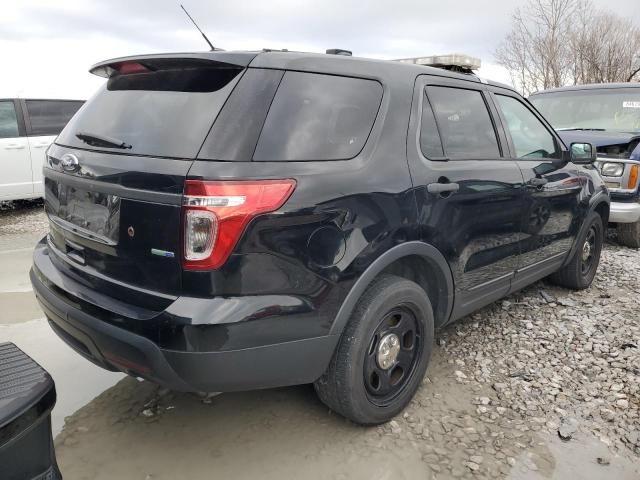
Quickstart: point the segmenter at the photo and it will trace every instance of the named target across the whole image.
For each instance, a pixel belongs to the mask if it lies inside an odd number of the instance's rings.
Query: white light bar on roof
[[[403,63],[407,63],[419,65],[438,67],[457,67],[472,70],[478,70],[481,66],[481,60],[478,58],[462,54],[449,54],[447,55],[439,55],[399,59],[396,61]]]

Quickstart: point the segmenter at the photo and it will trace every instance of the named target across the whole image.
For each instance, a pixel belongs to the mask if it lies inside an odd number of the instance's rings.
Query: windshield
[[[530,100],[534,105],[556,129],[600,129],[623,132],[633,132],[640,131],[640,88],[617,88],[613,89],[594,89],[541,94],[532,96]]]

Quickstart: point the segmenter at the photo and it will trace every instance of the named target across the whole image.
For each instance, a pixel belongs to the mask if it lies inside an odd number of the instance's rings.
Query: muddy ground
[[[367,428],[356,426],[329,411],[317,400],[310,386],[221,395],[208,401],[194,395],[170,393],[149,383],[101,370],[74,353],[51,332],[34,300],[28,280],[31,247],[47,229],[40,204],[26,203],[14,208],[0,210],[0,341],[12,340],[52,373],[58,389],[58,403],[53,413],[57,457],[65,479],[176,479],[243,478],[394,479],[493,478],[530,479],[640,479],[639,409],[640,337],[637,318],[639,254],[609,243],[603,257],[603,268],[592,288],[579,294],[540,283],[441,331],[424,383],[405,413],[383,427]],[[567,442],[559,439],[558,428],[572,437]]]

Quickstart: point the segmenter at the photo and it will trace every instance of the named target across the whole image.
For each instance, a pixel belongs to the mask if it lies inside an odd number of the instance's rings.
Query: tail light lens
[[[292,179],[277,180],[237,181],[209,181],[189,180],[185,181],[185,192],[183,200],[184,238],[183,267],[188,270],[209,270],[221,267],[227,260],[248,223],[258,215],[275,211],[282,207],[294,191],[296,184]]]

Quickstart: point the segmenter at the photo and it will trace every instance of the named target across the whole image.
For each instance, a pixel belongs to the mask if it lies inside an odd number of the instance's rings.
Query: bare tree
[[[508,69],[515,84],[526,94],[537,90],[560,86],[565,84],[570,75],[566,68],[570,55],[570,49],[566,42],[570,31],[571,19],[577,4],[576,0],[531,0],[524,8],[515,10],[512,19],[512,30],[496,52],[496,57],[499,63]]]
[[[595,10],[590,0],[530,0],[524,8],[515,10],[512,19],[512,29],[496,52],[496,60],[510,72],[514,84],[526,95],[534,91],[571,84],[621,82],[640,79],[640,28],[630,20],[607,12]]]

